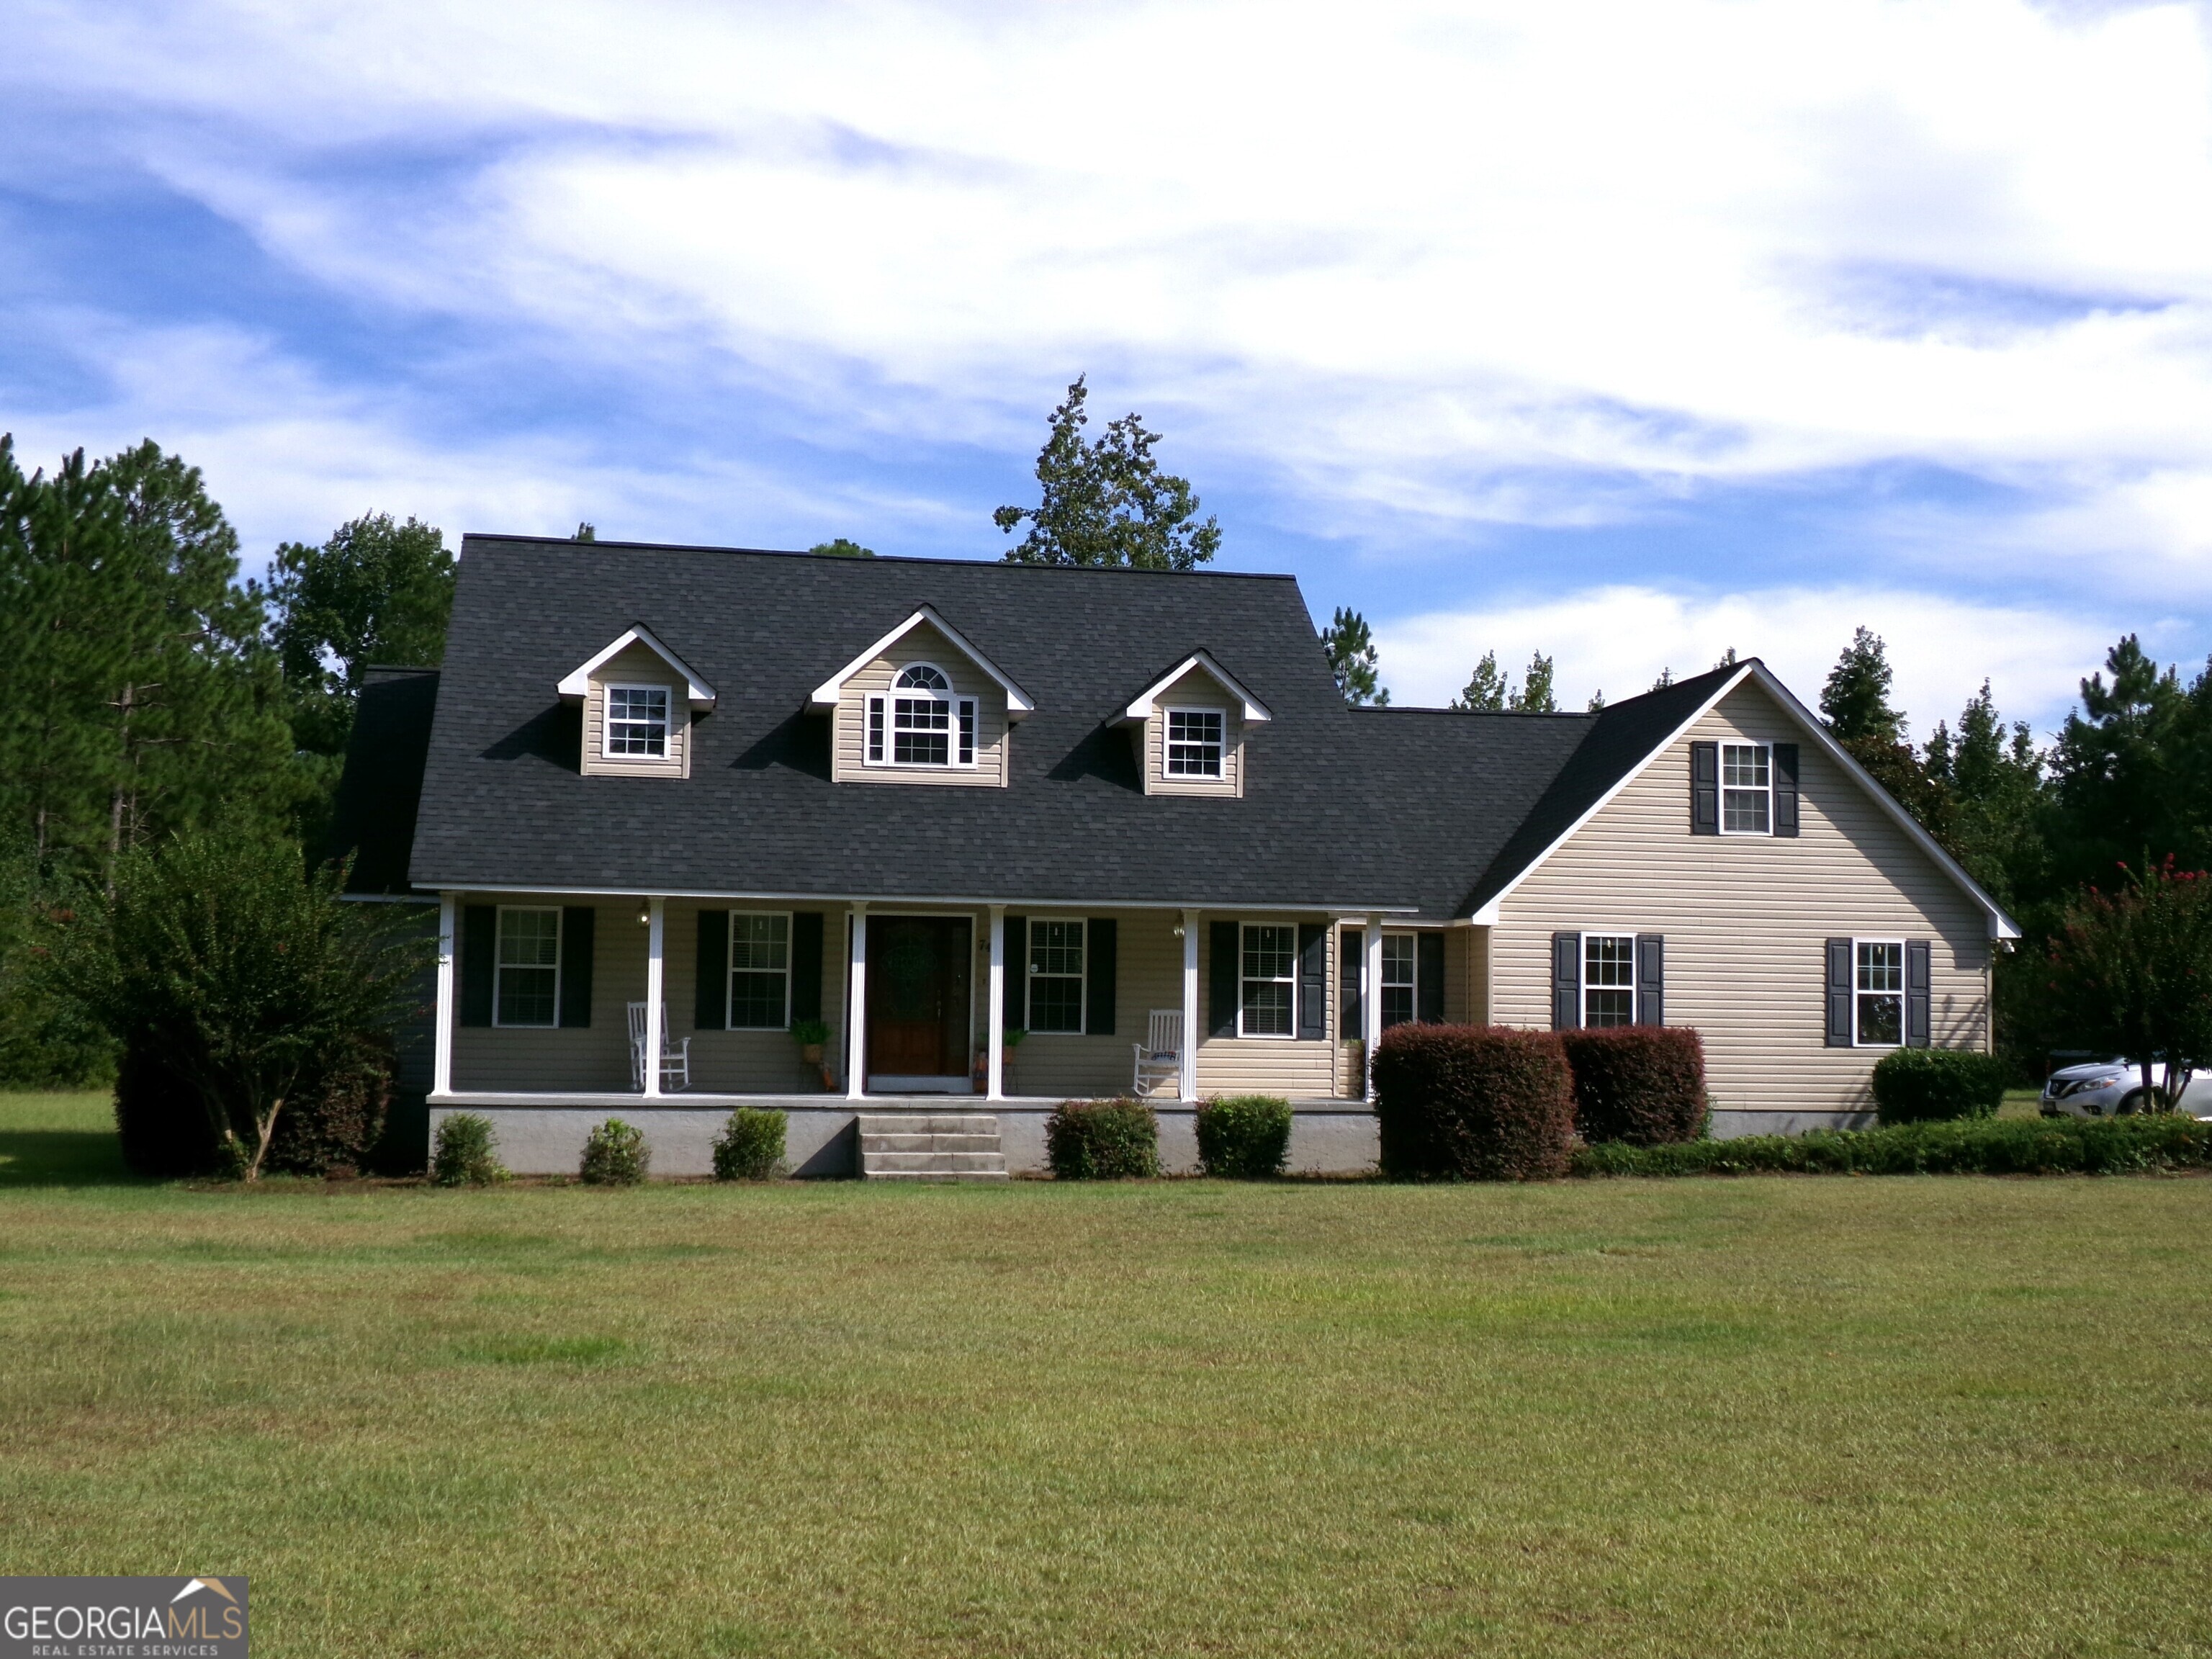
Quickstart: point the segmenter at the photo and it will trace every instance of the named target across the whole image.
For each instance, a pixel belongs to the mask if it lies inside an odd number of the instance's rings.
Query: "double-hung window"
[[[1771,747],[1765,744],[1721,744],[1721,830],[1723,834],[1769,836],[1773,833]]]
[[[670,691],[665,686],[609,685],[605,689],[604,753],[611,758],[665,758],[668,752]]]
[[[789,1024],[789,968],[790,916],[783,913],[763,914],[732,911],[731,915],[729,1024],[730,1029],[783,1029]]]
[[[1042,1033],[1079,1034],[1085,1030],[1085,923],[1079,920],[1061,921],[1033,919],[1029,924],[1028,1002],[1029,1030]]]
[[[1164,770],[1170,777],[1221,778],[1223,774],[1224,715],[1219,710],[1168,709]]]
[[[1382,994],[1381,1022],[1383,1029],[1414,1020],[1417,1004],[1417,950],[1414,934],[1384,933],[1382,943]]]
[[[1636,940],[1634,936],[1587,933],[1583,935],[1583,1025],[1587,1028],[1625,1026],[1635,1024],[1635,969]]]
[[[1854,1041],[1861,1046],[1896,1046],[1903,1043],[1905,981],[1905,948],[1903,941],[1854,941]]]
[[[1242,927],[1240,1032],[1245,1036],[1294,1036],[1297,930],[1294,926],[1246,925]]]
[[[975,698],[956,696],[948,676],[931,664],[910,664],[897,675],[890,693],[870,696],[866,704],[866,760],[869,764],[919,768],[975,767],[976,761],[978,701]]]
[[[501,907],[498,912],[495,1024],[501,1026],[551,1027],[557,1024],[561,914],[559,908]]]

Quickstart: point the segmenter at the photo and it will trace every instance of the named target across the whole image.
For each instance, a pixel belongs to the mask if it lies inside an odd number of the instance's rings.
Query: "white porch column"
[[[1364,979],[1361,992],[1363,1059],[1363,1097],[1372,1100],[1371,1066],[1382,1032],[1382,922],[1380,916],[1370,915],[1364,920]]]
[[[865,1096],[867,917],[866,902],[855,902],[852,906],[851,954],[846,1009],[848,1097],[857,1100]]]
[[[440,894],[432,1093],[441,1096],[451,1092],[453,1033],[455,1013],[455,896],[451,891]]]
[[[658,896],[648,899],[648,949],[647,968],[645,1049],[642,1094],[647,1098],[661,1095],[661,1056],[665,1043],[665,901]]]
[[[1199,1036],[1199,919],[1197,911],[1187,909],[1181,911],[1181,928],[1182,935],[1182,1004],[1183,1034],[1180,1057],[1179,1096],[1186,1103],[1197,1099],[1196,1055]]]
[[[1005,905],[991,904],[988,921],[989,959],[987,1018],[987,1098],[992,1101],[1004,1100],[1004,991],[1006,967]]]

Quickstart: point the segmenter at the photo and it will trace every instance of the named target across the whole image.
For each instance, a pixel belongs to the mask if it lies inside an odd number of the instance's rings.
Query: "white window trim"
[[[678,700],[673,687],[665,684],[647,682],[601,682],[600,694],[601,760],[606,763],[655,766],[665,765],[676,759],[676,710]],[[613,692],[619,691],[659,691],[665,700],[663,750],[659,755],[619,753],[611,749]]]
[[[1161,708],[1161,776],[1167,781],[1177,783],[1228,784],[1228,755],[1231,745],[1229,711],[1219,708],[1200,706],[1170,706]],[[1172,726],[1174,715],[1210,715],[1220,722],[1221,734],[1217,748],[1217,769],[1212,773],[1176,772],[1171,766]]]
[[[565,956],[562,908],[537,905],[497,905],[493,951],[494,969],[492,1024],[495,1028],[539,1030],[559,1029]],[[501,1018],[501,976],[510,967],[501,960],[504,916],[509,913],[526,913],[552,914],[556,919],[554,975],[553,1017],[550,1021],[514,1024]],[[514,964],[518,969],[530,965]],[[543,970],[532,966],[531,971]]]
[[[940,665],[924,659],[902,664],[893,673],[891,684],[882,691],[869,693],[863,701],[861,747],[863,766],[882,769],[935,773],[977,769],[981,740],[980,698],[959,693],[954,677]],[[895,757],[896,744],[893,704],[897,696],[920,694],[945,702],[951,716],[948,732],[948,761],[945,763],[897,761]],[[927,667],[943,677],[950,689],[944,694],[897,686],[898,678],[915,667]],[[882,721],[881,746],[875,744],[875,725],[879,716]],[[963,720],[973,735],[973,742],[963,743]]]
[[[724,1030],[736,1031],[788,1030],[791,1025],[793,989],[792,954],[794,922],[792,911],[732,910],[726,916],[724,991],[725,994]],[[738,1025],[734,1023],[734,977],[738,971],[767,972],[775,970],[738,969],[735,962],[735,921],[740,916],[783,916],[786,921],[786,967],[781,971],[784,981],[783,1016],[781,1024],[771,1026]]]
[[[1716,807],[1720,835],[1751,838],[1773,838],[1775,820],[1773,744],[1767,742],[1749,742],[1722,738],[1717,742],[1716,763],[1717,795]],[[1767,799],[1766,828],[1762,830],[1731,830],[1728,827],[1728,798],[1731,787],[1727,781],[1727,752],[1731,749],[1756,749],[1765,753],[1767,783],[1763,792],[1751,787],[1734,786],[1741,793],[1764,793]]]
[[[1886,1050],[1905,1047],[1911,1014],[1910,961],[1905,940],[1900,937],[1857,938],[1851,939],[1851,1026],[1852,1047]],[[1900,982],[1897,996],[1899,1003],[1899,1040],[1893,1042],[1867,1042],[1860,1036],[1860,999],[1862,995],[1882,995],[1887,993],[1862,992],[1858,979],[1858,951],[1862,945],[1893,945],[1899,952]]]
[[[1088,918],[1030,916],[1025,930],[1023,971],[1024,984],[1022,1002],[1025,1011],[1032,1009],[1031,995],[1035,981],[1040,977],[1061,978],[1074,977],[1079,981],[1079,1006],[1081,1012],[1081,1024],[1075,1030],[1042,1030],[1031,1024],[1027,1033],[1030,1038],[1083,1036],[1088,1035],[1089,992],[1088,965],[1091,939]],[[1045,922],[1071,924],[1079,927],[1081,944],[1078,952],[1079,970],[1076,975],[1040,975],[1035,967],[1036,927]]]
[[[1380,997],[1384,988],[1393,988],[1387,976],[1388,963],[1388,947],[1393,940],[1406,940],[1413,943],[1412,960],[1413,975],[1407,987],[1412,993],[1413,1011],[1403,1023],[1419,1023],[1420,1002],[1420,969],[1419,932],[1413,930],[1384,929],[1382,936],[1385,950],[1382,961],[1384,977],[1376,994]],[[1392,1029],[1388,1018],[1387,1006],[1377,1014],[1384,1030]]]
[[[1581,934],[1581,960],[1578,965],[1579,992],[1578,1022],[1581,1030],[1599,1029],[1591,1024],[1589,1002],[1592,989],[1615,991],[1626,989],[1630,996],[1630,1025],[1636,1024],[1639,1012],[1638,977],[1639,967],[1636,933],[1613,929],[1585,929]],[[1613,986],[1596,987],[1592,985],[1589,972],[1589,942],[1593,939],[1626,940],[1629,952],[1630,981],[1626,987]]]
[[[1250,922],[1239,921],[1237,939],[1237,1034],[1239,1037],[1261,1041],[1297,1041],[1299,957],[1297,948],[1297,927],[1295,923]],[[1244,933],[1257,927],[1278,928],[1291,933],[1292,942],[1288,979],[1255,978],[1243,971]],[[1242,994],[1246,983],[1287,983],[1291,994],[1291,1030],[1286,1032],[1253,1032],[1244,1030],[1245,1000]]]

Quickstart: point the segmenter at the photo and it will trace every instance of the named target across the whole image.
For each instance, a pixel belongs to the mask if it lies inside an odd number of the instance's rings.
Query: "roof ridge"
[[[1016,571],[1086,572],[1103,575],[1158,576],[1190,576],[1296,582],[1294,573],[1277,571],[1169,570],[1135,567],[1026,563],[998,558],[878,554],[864,560],[839,558],[838,562],[862,566],[890,564],[964,567]],[[831,558],[805,550],[726,546],[719,544],[615,540],[603,538],[579,544],[571,537],[466,531],[461,538],[465,547],[471,540],[562,547],[716,554],[783,559]]]

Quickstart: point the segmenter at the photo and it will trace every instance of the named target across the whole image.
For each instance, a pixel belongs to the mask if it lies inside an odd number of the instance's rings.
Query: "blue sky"
[[[368,509],[421,515],[447,531],[515,530],[780,547],[848,534],[884,552],[996,557],[994,506],[1027,501],[1046,411],[1081,371],[1099,417],[1139,409],[1224,526],[1226,568],[1296,571],[1318,617],[1349,603],[1375,622],[1398,701],[1442,702],[1482,652],[1554,653],[1566,696],[1621,696],[1735,650],[1765,655],[1808,696],[1856,623],[1887,636],[1919,734],[1990,677],[2002,708],[2050,727],[2118,632],[2191,663],[2212,649],[2212,58],[2197,8],[1848,0],[1747,3],[979,5],[65,6],[18,0],[0,80],[0,420],[29,463],[153,436],[203,465],[257,560]]]

